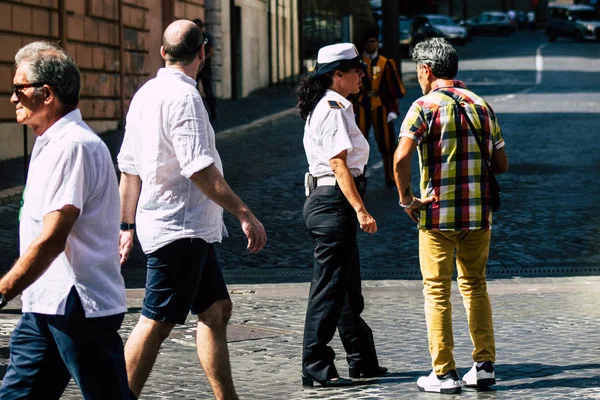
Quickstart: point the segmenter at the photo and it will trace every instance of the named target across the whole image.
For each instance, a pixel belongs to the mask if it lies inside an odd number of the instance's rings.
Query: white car
[[[469,32],[463,27],[458,26],[455,21],[445,15],[429,14],[425,15],[418,15],[413,18],[412,29],[412,46],[416,45],[420,41],[433,37],[445,37],[449,42],[464,45],[469,39]]]

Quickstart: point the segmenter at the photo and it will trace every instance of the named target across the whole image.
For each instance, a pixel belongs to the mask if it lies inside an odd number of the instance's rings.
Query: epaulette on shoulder
[[[330,108],[336,109],[340,109],[342,108],[342,104],[337,101],[333,100],[328,100],[328,105],[329,103]]]

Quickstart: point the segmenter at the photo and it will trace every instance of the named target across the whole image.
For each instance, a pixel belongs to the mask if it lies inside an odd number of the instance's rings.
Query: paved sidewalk
[[[229,330],[229,345],[235,382],[241,398],[250,400],[321,399],[600,399],[600,371],[598,335],[600,328],[600,310],[597,306],[600,289],[600,277],[577,277],[573,278],[526,278],[490,280],[489,290],[493,305],[498,355],[497,364],[497,384],[491,392],[479,392],[469,389],[458,395],[421,394],[414,385],[418,376],[429,373],[430,368],[420,280],[373,280],[364,282],[365,310],[363,316],[373,329],[381,364],[390,369],[390,374],[382,378],[362,381],[357,386],[341,389],[303,389],[300,382],[301,344],[308,283],[247,285],[231,285],[234,313]],[[165,342],[141,399],[212,399],[210,389],[198,363],[194,347],[194,319],[190,317],[186,325],[178,326],[170,338]],[[471,348],[466,319],[457,290],[453,293],[454,307],[455,356],[461,375],[471,366]],[[7,366],[8,336],[18,318],[18,304],[12,303],[9,310],[0,312],[0,372]],[[128,290],[129,312],[121,332],[125,339],[139,316],[143,289]],[[337,354],[336,364],[341,374],[348,376],[342,345],[336,335],[332,344]],[[76,387],[71,383],[63,399],[81,399]]]

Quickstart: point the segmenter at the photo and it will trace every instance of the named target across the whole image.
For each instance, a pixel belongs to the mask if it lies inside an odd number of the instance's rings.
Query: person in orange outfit
[[[393,156],[397,145],[393,122],[398,116],[398,99],[405,95],[405,89],[398,74],[395,62],[379,54],[379,44],[376,31],[368,31],[363,38],[364,48],[363,59],[367,67],[368,72],[363,79],[360,93],[358,97],[356,111],[356,122],[364,136],[368,139],[370,128],[372,124],[377,145],[382,157],[385,180],[387,186],[395,186],[393,174]]]

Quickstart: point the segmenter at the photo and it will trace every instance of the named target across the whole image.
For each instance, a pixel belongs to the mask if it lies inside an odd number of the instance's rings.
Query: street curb
[[[297,113],[297,107],[293,107],[286,110],[260,118],[256,120],[246,124],[230,128],[220,131],[216,131],[216,140],[223,139],[227,138],[231,136],[235,136],[260,127],[271,124],[284,118],[293,115]]]
[[[230,128],[220,131],[216,131],[216,140],[223,139],[245,133],[250,130],[274,123],[286,117],[297,114],[298,112],[296,107],[293,107],[274,114],[268,115],[246,124]],[[415,73],[410,73],[403,76],[403,83],[418,81]]]
[[[22,197],[24,186],[19,186],[11,188],[0,191],[0,205],[2,205],[14,202],[18,200]]]

